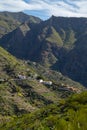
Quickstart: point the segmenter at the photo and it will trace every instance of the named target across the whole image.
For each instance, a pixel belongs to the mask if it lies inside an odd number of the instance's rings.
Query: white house
[[[40,79],[39,82],[44,84],[47,85],[52,85],[52,81],[45,81],[42,79]]]
[[[41,78],[39,81],[39,83],[43,83],[44,82]]]
[[[18,74],[18,78],[24,80],[22,79],[26,79],[26,76],[24,75]]]

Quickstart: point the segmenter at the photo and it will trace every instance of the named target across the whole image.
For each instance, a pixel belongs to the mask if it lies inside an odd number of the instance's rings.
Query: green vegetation
[[[28,62],[27,62],[29,66],[30,67],[35,70],[37,70],[35,71],[39,74],[38,78],[40,79],[47,80],[53,81],[52,82],[57,84],[59,87],[62,83],[63,84],[71,86],[75,86],[76,88],[83,89],[84,88],[82,84],[79,83],[72,80],[66,76],[65,76],[61,73],[57,71],[53,70],[52,70],[41,65],[35,62],[35,64],[32,62],[28,60]]]
[[[63,45],[63,42],[57,31],[56,32],[55,28],[51,27],[51,29],[49,31],[50,35],[49,33],[48,36],[47,35],[46,40],[54,44],[56,43],[61,46]]]
[[[12,31],[17,28],[20,24],[21,23],[17,21],[11,17],[8,17],[1,14],[3,13],[0,13],[0,37],[1,37],[6,34]]]
[[[18,130],[50,130],[86,130],[87,128],[87,96],[87,92],[84,92],[80,94],[76,94],[72,96],[66,100],[61,100],[59,104],[57,105],[51,105],[47,106],[44,108],[40,110],[30,114],[24,115],[10,119],[8,120],[12,120],[8,122],[3,124],[3,122],[0,129],[3,130],[13,130],[17,129]]]
[[[57,73],[54,71],[49,70],[36,63],[30,62],[28,60],[28,63],[25,61],[18,60],[9,53],[2,48],[0,46],[0,74],[1,72],[0,79],[0,118],[2,118],[2,115],[5,116],[19,115],[25,113],[31,112],[41,108],[42,107],[46,106],[47,104],[58,103],[60,99],[65,98],[72,94],[73,92],[74,91],[62,90],[60,89],[62,83],[66,84],[66,83],[71,86],[72,85],[76,85],[76,88],[78,85],[78,89],[82,91],[83,88],[84,87],[79,84],[73,81],[69,81],[66,77],[64,80],[64,78],[61,74]],[[47,85],[39,83],[39,79],[42,79],[46,81],[50,81],[49,80],[53,82],[52,86]],[[18,77],[19,73],[21,75],[23,75],[27,78],[23,80],[22,80]],[[57,80],[58,78],[58,82]]]
[[[41,20],[39,18],[32,16],[27,15],[21,12],[17,13],[5,12],[7,11],[3,12],[0,12],[0,38],[6,34],[7,34],[12,31],[14,30],[22,24],[22,23],[27,22],[29,21],[31,24],[34,23],[39,23]],[[26,28],[27,30],[27,25]]]
[[[28,15],[22,12],[17,12],[19,13],[14,12],[10,12],[4,11],[5,12],[0,12],[0,16],[1,15],[4,17],[10,18],[20,22],[21,23],[25,23],[23,22],[29,21],[31,23],[39,23],[41,21],[40,18],[35,17],[30,15]]]
[[[70,31],[66,31],[66,36],[64,40],[65,40],[64,44],[66,48],[67,47],[69,48],[73,47],[73,43],[74,44],[76,40],[75,36],[75,32],[72,30],[68,30]]]
[[[19,115],[25,113],[34,111],[48,104],[55,103],[56,103],[61,99],[59,98],[63,98],[63,93],[57,88],[62,85],[57,85],[53,84],[52,86],[49,86],[39,83],[39,79],[44,79],[42,80],[48,81],[53,79],[53,82],[58,84],[58,83],[55,78],[51,77],[50,78],[48,77],[54,74],[52,73],[51,75],[47,74],[44,73],[47,72],[42,66],[36,64],[36,66],[31,62],[27,64],[25,61],[18,60],[9,53],[2,48],[0,47],[0,86],[0,117],[5,116]],[[23,75],[26,77],[26,79],[22,80],[19,78],[18,74]],[[65,97],[66,97],[71,94],[72,94],[72,90],[71,92],[66,92],[65,90]],[[81,89],[80,87],[79,89]],[[38,71],[39,70],[41,71]]]
[[[31,16],[29,16],[21,12],[17,13],[16,13],[2,12],[4,13],[0,13],[1,20],[0,29],[1,32],[5,32],[1,35],[0,41],[0,45],[8,51],[13,55],[20,59],[22,59],[34,61],[39,63],[45,66],[46,67],[60,71],[62,73],[73,80],[79,82],[85,86],[86,86],[87,82],[86,78],[87,76],[87,59],[86,61],[87,53],[87,45],[86,41],[87,37],[87,30],[86,26],[87,20],[86,18],[71,18],[57,17],[53,16],[47,20],[46,21],[42,21],[38,18]],[[6,29],[12,31],[6,35],[3,34],[6,34],[5,28],[6,26]],[[16,28],[16,30],[13,29]],[[4,37],[1,36],[5,35],[4,36]]]
[[[11,53],[9,53],[0,47],[0,130],[87,130],[87,92],[83,92],[86,90],[83,85],[75,81],[79,81],[85,85],[87,84],[86,76],[87,78],[87,59],[86,61],[87,55],[87,47],[86,38],[87,40],[86,26],[87,20],[83,18],[68,18],[56,17],[52,16],[49,20],[41,22],[41,19],[31,16],[29,16],[21,12],[17,13],[2,12],[0,15],[0,45],[6,49]],[[51,82],[51,85],[48,83]],[[13,54],[14,56],[10,55]],[[13,57],[16,56],[17,58]],[[65,74],[66,76],[62,75]]]

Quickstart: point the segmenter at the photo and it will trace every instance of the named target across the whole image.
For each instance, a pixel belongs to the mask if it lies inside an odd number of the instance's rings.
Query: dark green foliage
[[[83,93],[71,96],[70,98],[65,101],[61,101],[61,103],[57,105],[51,105],[44,108],[36,112],[18,117],[14,118],[11,122],[6,123],[1,126],[1,130],[5,129],[6,130],[13,130],[17,129],[24,130],[56,130],[69,130],[67,129],[74,130],[86,130],[87,128],[87,123],[86,125],[87,119],[87,92],[83,92]],[[78,108],[76,110],[75,107],[76,107]],[[78,104],[79,107],[77,107],[77,105]],[[80,101],[81,99],[81,103]],[[75,103],[77,102],[77,104]],[[71,106],[73,107],[70,107]]]
[[[4,12],[0,14],[0,37],[4,36],[0,40],[0,45],[7,49],[10,52],[17,57],[22,59],[26,59],[29,61],[24,61],[18,60],[7,52],[2,48],[0,48],[0,130],[87,130],[87,92],[81,93],[84,89],[82,85],[69,79],[69,78],[64,76],[60,73],[49,69],[49,68],[56,69],[69,76],[73,79],[78,81],[86,85],[86,76],[87,78],[86,69],[87,65],[86,56],[87,47],[86,46],[86,30],[87,32],[86,23],[87,19],[83,18],[68,18],[56,17],[52,16],[49,20],[43,22],[39,19],[35,17],[26,15],[21,12],[19,13],[14,13]],[[46,81],[52,81],[52,86],[39,83],[39,79],[42,79]],[[30,62],[28,59],[39,62],[46,67],[43,67],[35,62]],[[19,74],[23,75],[27,78],[23,79],[19,78]],[[75,91],[65,88],[72,87],[77,90]],[[75,93],[79,93],[79,94],[72,95]],[[3,34],[8,33],[7,36]],[[66,97],[70,97],[67,100]]]
[[[36,110],[49,104],[56,103],[61,99],[59,98],[65,98],[72,94],[72,91],[62,91],[57,88],[62,85],[58,85],[58,81],[63,82],[63,80],[56,81],[56,77],[59,76],[59,73],[55,73],[53,70],[51,74],[47,74],[47,70],[43,69],[45,68],[37,64],[30,62],[31,64],[29,65],[24,61],[19,60],[14,57],[9,53],[2,48],[0,48],[0,118],[2,115],[5,116],[19,115],[21,114],[31,112]],[[46,81],[52,80],[53,81],[53,85],[51,86],[49,86],[39,83],[39,79],[42,79]],[[77,82],[70,81],[69,85],[71,85],[71,83],[73,83],[80,88],[79,89],[80,91],[83,87],[81,88],[80,84],[76,83]],[[27,78],[23,80],[18,77],[19,74],[23,75]],[[65,80],[68,84],[68,80],[66,79]],[[57,74],[54,76],[52,75]]]

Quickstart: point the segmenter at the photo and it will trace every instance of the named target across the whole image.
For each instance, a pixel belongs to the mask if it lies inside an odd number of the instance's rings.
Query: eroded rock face
[[[87,74],[86,71],[87,67],[87,62],[86,58],[87,54],[87,42],[86,44],[87,38],[86,39],[87,31],[87,18],[70,18],[58,17],[52,16],[51,18],[45,21],[41,21],[37,18],[30,19],[25,21],[15,30],[9,33],[2,38],[0,40],[0,45],[6,49],[12,54],[18,58],[27,60],[31,60],[39,63],[46,66],[46,67],[50,67],[54,69],[56,69],[60,71],[64,74],[68,76],[73,79],[82,83],[86,83],[86,78],[85,78]],[[18,16],[16,19],[18,20]]]

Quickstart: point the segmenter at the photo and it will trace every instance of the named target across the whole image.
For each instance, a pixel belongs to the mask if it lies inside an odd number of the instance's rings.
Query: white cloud
[[[22,0],[0,0],[0,11],[14,11],[12,12],[21,11],[27,9],[29,5]]]
[[[29,0],[29,2],[25,2],[24,0],[0,0],[0,11],[10,11],[14,12],[21,11],[29,10],[32,11],[30,10],[43,11],[41,12],[45,11],[46,12],[45,15],[48,16],[54,15],[57,16],[66,16],[71,17],[69,16],[76,17],[87,17],[87,9],[86,4],[87,6],[87,0]]]

